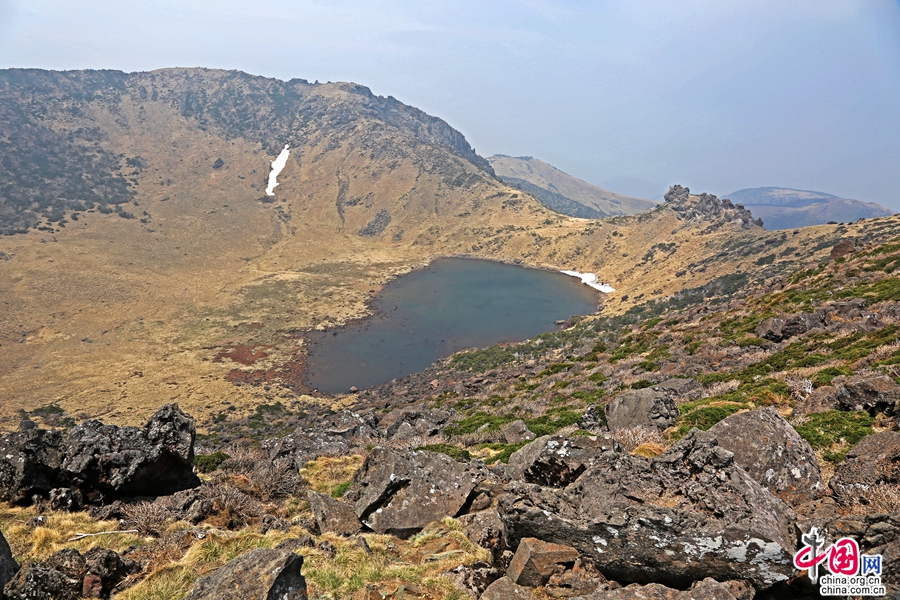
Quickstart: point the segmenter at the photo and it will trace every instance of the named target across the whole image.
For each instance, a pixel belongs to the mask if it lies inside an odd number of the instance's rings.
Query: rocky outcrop
[[[639,427],[653,428],[662,431],[673,425],[679,414],[677,406],[667,392],[650,388],[626,391],[616,397],[605,407],[606,421],[610,430]]]
[[[839,408],[846,411],[863,410],[874,416],[879,413],[890,415],[900,415],[900,385],[891,378],[885,375],[860,375],[850,377],[839,386],[835,395]]]
[[[307,600],[307,585],[301,571],[304,560],[302,556],[284,550],[256,549],[241,555],[223,566],[210,575],[197,581],[185,600],[231,600],[237,598],[251,598],[261,600]]]
[[[664,198],[669,208],[676,212],[681,219],[695,222],[710,221],[722,223],[735,222],[743,229],[751,229],[755,226],[762,227],[762,220],[753,218],[751,212],[739,204],[734,204],[726,198],[720,199],[714,195],[705,193],[694,196],[690,194],[689,188],[675,185],[670,187]]]
[[[344,536],[355,535],[361,531],[362,526],[352,506],[326,495],[310,490],[308,494],[308,500],[320,532],[322,533],[329,532]]]
[[[11,550],[7,541],[0,531],[0,600],[4,597],[3,591],[4,587],[15,575],[19,568],[12,555]]]
[[[561,490],[517,481],[509,484],[498,505],[513,546],[526,537],[573,546],[596,565],[606,578],[625,583],[660,583],[682,588],[707,577],[748,580],[762,590],[794,575],[792,557],[795,546],[792,510],[735,464],[733,454],[719,445],[712,434],[694,430],[659,458],[647,460],[616,449],[604,453],[572,483]]]
[[[106,425],[93,419],[72,428],[64,438],[57,432],[35,429],[9,434],[0,440],[1,455],[0,464],[0,498],[21,504],[31,503],[33,496],[52,497],[55,507],[73,510],[80,508],[82,502],[101,503],[120,497],[165,495],[197,486],[200,482],[193,472],[194,421],[172,403],[163,407],[155,413],[143,428]]]
[[[379,430],[382,436],[388,439],[410,439],[414,437],[432,437],[440,434],[443,429],[450,421],[452,413],[441,410],[397,409],[385,415],[379,420]]]
[[[267,451],[270,459],[276,464],[284,464],[296,469],[303,469],[307,463],[321,456],[341,456],[353,453],[353,444],[342,435],[327,431],[311,430],[301,430],[281,438],[267,440],[263,445],[263,449]]]
[[[402,454],[383,448],[376,448],[369,455],[360,470],[356,473],[352,487],[344,496],[345,500],[353,503],[358,517],[367,527],[378,533],[388,533],[405,539],[418,532],[428,523],[459,514],[480,482],[495,479],[494,475],[479,461],[460,463],[443,454],[421,451],[413,451]]]
[[[825,492],[817,459],[808,442],[799,436],[795,429],[772,408],[765,408],[754,411],[735,414],[717,423],[709,431],[717,440],[720,446],[733,453],[735,462],[759,483],[790,505],[794,505],[820,498]]]
[[[62,471],[79,487],[86,498],[93,500],[131,496],[161,496],[198,486],[201,482],[193,472],[195,429],[193,419],[186,415],[174,403],[160,408],[142,428],[105,425],[95,420],[89,420],[71,429],[64,442]]]
[[[775,342],[779,342],[807,332],[816,327],[823,327],[825,324],[824,314],[818,313],[803,313],[788,318],[774,317],[760,323],[755,329],[755,333],[758,337]]]
[[[849,505],[859,502],[867,504],[867,490],[880,483],[900,484],[900,432],[892,431],[885,431],[865,437],[848,452],[846,461],[839,465],[829,482],[829,486],[835,498],[842,504]]]
[[[622,453],[624,449],[612,438],[607,435],[570,437],[558,436],[544,436],[516,451],[510,458],[506,472],[507,476],[512,479],[544,486],[562,488],[572,483],[597,461],[604,452]]]

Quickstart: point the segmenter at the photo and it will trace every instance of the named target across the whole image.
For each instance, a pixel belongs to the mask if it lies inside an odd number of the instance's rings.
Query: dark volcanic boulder
[[[379,421],[379,428],[385,438],[392,439],[407,439],[418,436],[429,437],[439,435],[443,429],[450,421],[452,414],[446,411],[440,410],[396,409],[382,417]]]
[[[673,425],[678,416],[678,407],[667,392],[649,388],[625,392],[614,398],[606,407],[606,421],[610,430],[639,427],[645,427],[654,428],[662,431]]]
[[[493,474],[479,461],[460,463],[443,454],[424,451],[414,451],[403,454],[382,448],[375,448],[354,477],[353,485],[343,498],[354,504],[357,515],[364,524],[377,533],[387,533],[401,537],[408,537],[419,531],[427,524],[449,516],[458,516],[480,482],[494,478]]]
[[[61,468],[70,479],[77,482],[87,497],[92,499],[131,496],[161,496],[198,486],[200,482],[193,470],[195,428],[193,420],[182,412],[176,404],[169,404],[159,409],[143,428],[105,425],[95,420],[89,420],[71,429],[63,443],[65,458]]]
[[[604,576],[619,582],[658,583],[682,588],[709,576],[720,580],[747,579],[761,590],[795,575],[792,560],[795,544],[792,510],[733,462],[733,454],[717,444],[715,436],[693,429],[686,437],[660,457],[649,460],[619,451],[604,452],[575,482],[560,490],[519,482],[509,483],[498,505],[513,546],[525,536],[572,546],[593,562]]]
[[[755,334],[759,337],[775,342],[779,342],[807,332],[818,327],[822,327],[826,324],[825,313],[820,310],[813,313],[804,313],[786,318],[774,317],[763,322],[755,328]]]
[[[6,596],[9,600],[77,600],[81,598],[82,586],[82,581],[70,578],[58,570],[37,564],[26,564],[19,571],[14,578],[7,583],[4,589]]]
[[[11,580],[19,569],[18,565],[13,558],[10,548],[7,541],[0,531],[0,598],[3,598],[3,589],[7,582]]]
[[[709,431],[717,438],[719,445],[734,454],[734,462],[750,474],[753,478],[787,503],[794,505],[821,497],[825,492],[817,459],[814,452],[807,441],[800,437],[796,430],[771,407],[748,412],[734,414],[713,426]]]
[[[829,482],[829,486],[834,496],[841,504],[850,505],[859,502],[867,504],[867,492],[873,486],[883,483],[900,484],[900,432],[884,431],[864,438],[847,453],[847,460],[839,465]]]
[[[32,429],[10,433],[0,439],[0,500],[4,500],[17,504],[29,504],[35,494],[46,496],[50,490],[59,487],[58,478],[63,458],[61,451],[61,436],[59,432],[40,429]]]
[[[506,473],[508,478],[551,487],[564,487],[573,482],[605,452],[623,452],[622,448],[613,438],[606,435],[597,436],[544,436],[518,450],[510,457]]]
[[[284,550],[256,549],[241,555],[223,566],[207,577],[198,580],[185,600],[232,600],[239,599],[272,600],[307,600],[307,586],[301,571],[303,560],[302,556]]]
[[[840,409],[848,411],[859,410],[864,410],[874,415],[880,412],[889,415],[900,414],[900,385],[891,378],[885,375],[861,375],[848,378],[837,390],[836,397]]]
[[[321,533],[329,532],[345,536],[355,535],[361,531],[362,527],[352,505],[345,503],[323,494],[310,490],[308,494],[309,503]]]

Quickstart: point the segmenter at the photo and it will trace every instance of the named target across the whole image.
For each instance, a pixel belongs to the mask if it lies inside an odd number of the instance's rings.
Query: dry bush
[[[261,449],[242,444],[235,443],[227,447],[224,451],[230,457],[220,465],[220,470],[232,473],[247,474],[260,462],[269,460],[268,454]]]
[[[306,487],[299,473],[293,469],[275,465],[269,460],[257,462],[246,474],[250,481],[252,490],[264,501],[300,495]]]
[[[227,476],[221,475],[215,477],[200,488],[204,497],[213,503],[213,509],[216,514],[208,520],[215,525],[232,529],[239,528],[250,523],[261,516],[264,511],[261,503],[232,482]]]
[[[900,484],[882,482],[868,488],[862,496],[862,494],[854,499],[854,512],[865,514],[873,514],[877,513],[888,514],[900,514]]]
[[[159,537],[165,530],[166,523],[172,516],[171,508],[164,502],[141,502],[133,504],[125,504],[122,509],[124,520],[128,529],[135,529],[143,536]]]
[[[793,375],[791,376],[785,377],[784,382],[787,386],[793,398],[801,401],[807,398],[813,391],[813,383],[812,381],[801,376]]]
[[[736,380],[732,380],[721,382],[714,382],[707,387],[703,394],[705,398],[718,396],[727,393],[736,389],[740,386],[741,382],[735,379]]]
[[[665,446],[666,442],[666,438],[663,433],[654,428],[642,426],[638,426],[631,428],[623,428],[612,431],[611,436],[629,452],[634,450],[641,445],[650,443]]]

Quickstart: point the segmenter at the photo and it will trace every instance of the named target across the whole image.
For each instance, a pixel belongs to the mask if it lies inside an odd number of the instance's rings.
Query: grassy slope
[[[301,341],[291,332],[336,324],[366,314],[366,300],[388,279],[444,255],[466,255],[503,260],[519,259],[532,266],[593,271],[618,288],[607,310],[619,313],[640,302],[706,283],[725,273],[757,270],[761,258],[770,272],[823,256],[838,237],[864,235],[862,226],[813,228],[787,238],[774,233],[682,221],[665,206],[639,216],[594,221],[562,217],[505,185],[447,147],[411,135],[425,118],[391,105],[383,115],[370,107],[373,100],[341,84],[301,86],[303,123],[282,126],[277,117],[269,120],[295,144],[273,203],[260,202],[270,163],[284,139],[257,128],[238,136],[226,120],[185,116],[179,104],[186,87],[214,92],[241,90],[257,81],[225,72],[175,70],[135,75],[120,90],[83,101],[75,111],[49,104],[41,123],[60,132],[95,126],[104,132],[103,148],[119,157],[141,157],[144,167],[121,171],[134,182],[134,220],[86,209],[65,223],[44,221],[42,229],[0,239],[0,395],[5,399],[0,414],[13,426],[16,412],[55,403],[79,418],[100,416],[115,422],[137,423],[165,402],[176,401],[195,415],[217,412],[225,400],[249,411],[259,403],[296,398],[296,392],[279,385],[235,387],[226,378],[233,369],[251,369],[218,356],[225,345],[261,346],[266,355],[252,369],[278,369],[299,355]],[[381,209],[389,211],[393,219],[380,237],[362,237],[357,234]],[[159,92],[159,102],[148,98],[147,88]],[[211,167],[217,157],[226,163],[219,170]]]

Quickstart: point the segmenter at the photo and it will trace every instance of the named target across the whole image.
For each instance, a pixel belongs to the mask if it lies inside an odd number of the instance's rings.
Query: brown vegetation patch
[[[255,345],[235,344],[237,345],[226,346],[219,350],[212,362],[221,362],[225,359],[229,359],[234,362],[248,366],[252,365],[256,362],[265,358],[269,355],[266,350],[273,346],[257,344]]]

